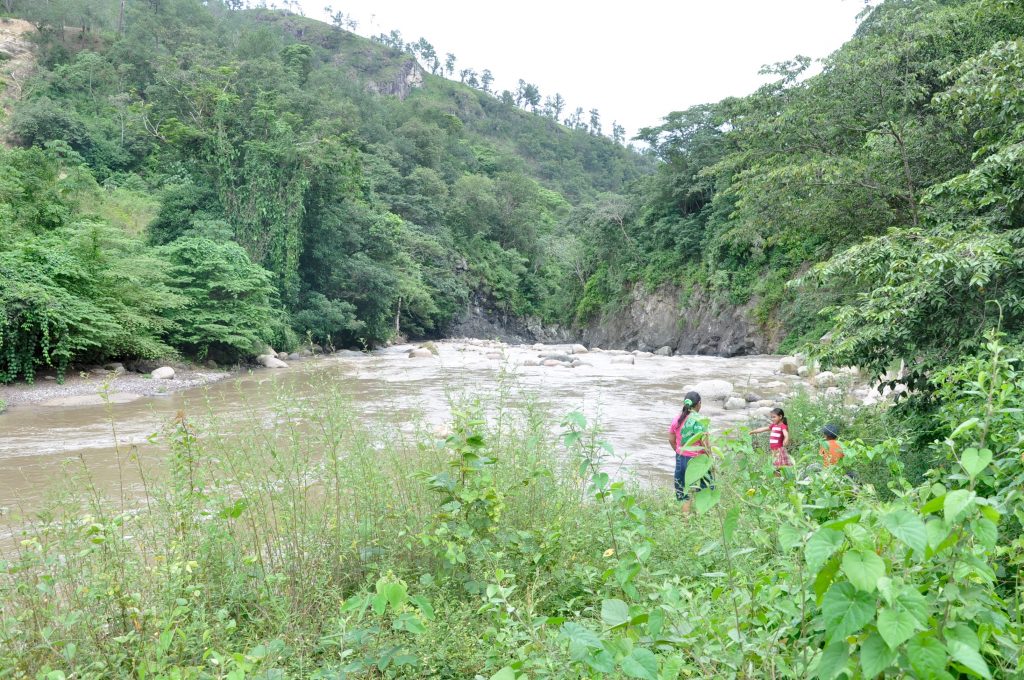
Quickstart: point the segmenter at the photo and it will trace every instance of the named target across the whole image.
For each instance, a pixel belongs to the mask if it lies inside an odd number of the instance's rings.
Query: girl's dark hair
[[[694,391],[689,391],[684,397],[684,405],[680,414],[679,419],[680,421],[686,418],[691,411],[692,408],[701,402],[701,398],[700,394]]]
[[[782,423],[788,426],[788,421],[786,417],[783,409],[776,407],[771,410],[771,414],[780,416]]]

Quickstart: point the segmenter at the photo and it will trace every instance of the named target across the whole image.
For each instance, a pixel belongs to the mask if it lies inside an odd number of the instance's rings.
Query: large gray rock
[[[779,361],[779,372],[783,374],[792,375],[797,375],[800,367],[800,363],[798,359],[794,357],[785,357]]]
[[[571,363],[572,360],[571,357],[565,354],[552,353],[541,356],[540,358],[544,360],[553,360],[559,362]]]
[[[175,372],[173,368],[168,366],[164,366],[156,369],[151,372],[151,378],[155,380],[165,380],[174,378]]]
[[[672,348],[666,345],[656,350],[654,353],[659,356],[672,356],[673,352]]]
[[[757,402],[761,400],[761,396],[751,392],[748,392],[744,398],[746,402]]]
[[[818,388],[825,388],[834,386],[837,384],[838,378],[835,373],[828,371],[824,371],[817,374],[811,381],[814,386]]]
[[[702,401],[720,400],[724,399],[733,393],[734,389],[732,383],[724,380],[705,380],[695,384],[692,389],[700,394]]]
[[[289,357],[289,356],[287,352],[280,352],[277,354],[277,358],[282,361],[286,361]]]
[[[268,354],[257,356],[257,363],[267,368],[287,368],[288,364],[274,356]]]
[[[739,410],[747,408],[747,400],[737,397],[730,397],[725,400],[724,407],[727,410]]]

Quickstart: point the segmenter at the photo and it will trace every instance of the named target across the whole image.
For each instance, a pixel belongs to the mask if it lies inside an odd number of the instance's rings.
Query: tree
[[[445,70],[450,78],[453,74],[456,61],[456,56],[452,53],[447,53],[445,59]]]
[[[592,134],[598,135],[602,134],[600,119],[600,115],[598,109],[594,108],[589,111],[590,121],[590,130]]]
[[[564,109],[566,102],[560,93],[556,93],[554,96],[550,96],[545,99],[544,113],[556,121],[560,119],[561,113]]]
[[[492,72],[488,69],[484,69],[481,78],[481,88],[488,93],[492,93],[490,88],[494,80]]]

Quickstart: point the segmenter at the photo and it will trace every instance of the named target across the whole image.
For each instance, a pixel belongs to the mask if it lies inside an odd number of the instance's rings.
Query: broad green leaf
[[[800,545],[803,539],[804,531],[788,522],[782,524],[778,530],[778,538],[780,546],[785,550],[789,550]]]
[[[869,679],[874,678],[891,666],[897,657],[897,653],[889,648],[886,643],[877,632],[872,632],[862,644],[860,650],[860,661],[864,676]]]
[[[658,664],[657,657],[649,650],[642,648],[636,648],[626,657],[622,660],[621,665],[623,673],[629,677],[645,680],[659,680],[658,675]]]
[[[984,449],[969,448],[963,452],[960,461],[961,465],[967,473],[971,479],[975,478],[988,467],[993,458],[992,450]]]
[[[720,501],[721,495],[721,490],[706,488],[695,494],[694,499],[694,506],[699,514],[703,514],[712,508]]]
[[[818,662],[815,672],[815,676],[821,680],[831,680],[841,673],[845,669],[849,656],[849,644],[844,640],[828,645],[824,650]]]
[[[628,622],[630,617],[629,614],[628,605],[623,601],[619,599],[607,599],[602,601],[601,617],[606,626],[613,628],[620,626]]]
[[[842,558],[841,567],[843,572],[858,589],[868,592],[875,592],[878,580],[885,575],[885,564],[881,557],[869,550],[848,551]]]
[[[981,517],[971,523],[971,532],[978,541],[982,545],[991,550],[995,548],[998,540],[998,529],[997,525],[986,517]]]
[[[601,643],[596,633],[585,627],[576,623],[568,622],[563,625],[560,630],[560,634],[569,640],[570,644],[570,654],[574,660],[581,660],[590,653],[590,649],[601,649]]]
[[[808,566],[813,570],[819,569],[843,543],[844,535],[841,531],[827,528],[821,528],[810,537],[805,548],[805,555]]]
[[[881,519],[883,526],[896,538],[915,551],[923,554],[927,546],[927,533],[923,520],[915,514],[907,510],[897,510],[884,515]]]
[[[707,474],[711,468],[712,462],[710,456],[706,454],[701,454],[690,459],[687,463],[685,474],[685,486],[691,487],[699,483]]]
[[[906,611],[900,609],[885,607],[878,613],[877,627],[879,633],[889,647],[894,650],[900,645],[913,636],[917,628],[917,623],[913,615]]]
[[[932,637],[921,635],[908,641],[906,649],[907,657],[916,675],[921,678],[946,678],[950,677],[946,670],[948,656],[942,644]]]
[[[613,655],[608,650],[603,649],[585,658],[585,662],[589,667],[602,674],[608,675],[614,672],[615,668],[615,660]]]
[[[960,489],[951,492],[947,494],[943,505],[944,515],[947,523],[952,523],[956,521],[972,507],[975,502],[976,494],[972,491]]]
[[[740,509],[738,505],[729,511],[726,515],[723,524],[723,532],[725,541],[728,542],[732,540],[732,537],[738,524]]]
[[[496,673],[491,676],[490,680],[516,680],[516,675],[513,669],[509,666],[505,666]]]
[[[936,518],[926,523],[926,532],[929,546],[933,552],[938,550],[938,548],[950,534],[950,529],[946,522]]]
[[[950,654],[955,661],[966,668],[971,674],[987,680],[991,680],[992,675],[987,663],[979,652],[980,644],[976,633],[964,624],[949,628],[944,631],[946,646]]]
[[[874,619],[876,603],[876,598],[865,592],[857,590],[851,583],[842,582],[833,585],[824,596],[821,608],[826,627],[827,639],[844,638],[849,635],[858,632],[868,623]]]

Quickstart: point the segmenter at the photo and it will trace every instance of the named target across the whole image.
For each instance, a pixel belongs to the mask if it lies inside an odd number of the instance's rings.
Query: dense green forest
[[[348,31],[283,11],[233,9],[231,4],[173,0],[143,3],[100,2],[7,2],[5,8],[37,25],[39,67],[4,126],[15,148],[1,152],[3,315],[0,336],[0,379],[32,378],[36,366],[119,357],[158,357],[174,353],[232,363],[270,345],[283,350],[307,341],[336,346],[373,347],[397,334],[438,334],[464,309],[471,294],[479,290],[501,309],[554,321],[566,318],[578,282],[569,263],[579,243],[565,221],[574,206],[650,172],[652,162],[578,120],[571,128],[557,122],[561,108],[541,110],[537,87],[527,84],[515,95],[475,88],[426,72],[400,42],[364,39]]]

